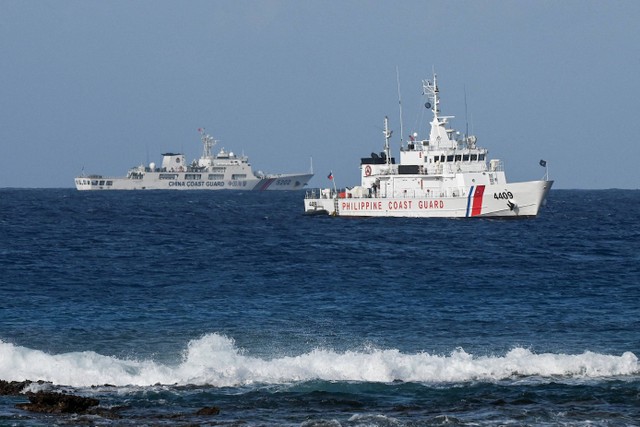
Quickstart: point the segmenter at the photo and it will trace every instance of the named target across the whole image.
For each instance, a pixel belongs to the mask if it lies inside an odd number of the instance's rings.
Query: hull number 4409
[[[502,199],[506,200],[513,199],[513,194],[509,191],[503,191],[505,192],[498,193],[494,193],[494,199]]]

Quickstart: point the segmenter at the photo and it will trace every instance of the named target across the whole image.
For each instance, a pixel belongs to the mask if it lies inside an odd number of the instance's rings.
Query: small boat
[[[336,187],[307,191],[304,201],[305,214],[325,213],[332,216],[365,217],[431,217],[454,218],[473,217],[516,218],[537,216],[554,182],[548,179],[547,161],[541,160],[539,164],[545,168],[545,174],[542,180],[511,183],[507,181],[502,161],[498,159],[487,160],[488,150],[479,146],[474,135],[462,135],[449,127],[449,121],[453,116],[440,116],[440,100],[436,74],[432,80],[423,81],[423,93],[428,99],[424,106],[433,112],[429,139],[419,139],[417,133],[411,134],[408,143],[400,148],[399,162],[392,156],[389,143],[392,133],[389,129],[388,118],[384,119],[384,151],[360,159],[361,185],[339,191]]]
[[[277,190],[301,190],[313,176],[313,173],[265,174],[261,172],[253,172],[247,156],[239,156],[221,149],[218,154],[212,154],[212,148],[219,142],[199,128],[203,147],[203,153],[199,160],[188,164],[184,155],[180,153],[164,153],[161,166],[157,167],[152,161],[148,166],[141,165],[130,169],[125,177],[106,177],[99,175],[83,175],[75,178],[75,185],[78,190],[240,190],[270,191]]]

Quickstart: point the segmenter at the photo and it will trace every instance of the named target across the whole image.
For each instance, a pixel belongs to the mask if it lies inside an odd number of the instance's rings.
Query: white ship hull
[[[313,177],[313,173],[266,174],[261,172],[254,173],[247,157],[243,155],[239,156],[223,149],[216,155],[211,150],[218,142],[204,132],[204,129],[199,129],[203,146],[203,153],[199,160],[187,163],[184,153],[164,153],[161,165],[157,167],[155,163],[151,163],[147,166],[141,165],[130,169],[125,177],[104,177],[100,175],[79,176],[74,179],[77,190],[83,191],[134,190],[227,190],[272,191],[300,190],[306,186],[309,180]]]
[[[308,182],[314,174],[285,174],[261,178],[240,180],[216,180],[200,179],[192,179],[193,173],[189,180],[185,178],[186,173],[176,173],[172,179],[160,178],[161,174],[154,172],[146,172],[142,178],[129,178],[125,177],[113,178],[95,176],[75,178],[75,183],[77,190],[85,191],[90,190],[201,190],[209,191],[214,190],[282,191],[302,189]]]
[[[307,192],[304,202],[305,214],[326,214],[334,216],[359,217],[465,218],[472,217],[489,217],[512,218],[536,216],[544,202],[553,183],[549,180],[545,161],[541,160],[540,165],[546,168],[544,180],[511,183],[507,181],[502,162],[498,159],[487,160],[488,150],[478,145],[476,136],[463,134],[449,127],[449,119],[454,117],[440,115],[440,105],[439,91],[434,74],[433,81],[423,81],[423,94],[427,96],[426,108],[431,109],[433,116],[428,139],[420,139],[417,132],[410,133],[406,146],[401,139],[398,163],[391,153],[390,140],[392,133],[385,118],[383,134],[385,138],[384,151],[360,159],[361,184],[339,191],[331,188]],[[327,177],[333,181],[333,172]]]
[[[336,197],[333,192],[326,197],[306,197],[305,202],[305,214],[326,214],[334,216],[357,217],[399,217],[432,218],[505,217],[518,218],[533,217],[537,215],[554,181],[532,181],[499,185],[485,185],[473,186],[455,196],[446,196],[424,195],[420,197]]]

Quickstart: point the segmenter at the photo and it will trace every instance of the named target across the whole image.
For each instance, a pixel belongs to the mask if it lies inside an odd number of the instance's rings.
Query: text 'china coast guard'
[[[126,177],[106,177],[99,175],[80,176],[75,178],[75,185],[78,190],[235,190],[271,191],[276,190],[301,190],[313,176],[313,172],[306,173],[266,174],[259,171],[254,173],[246,155],[239,156],[230,151],[221,150],[213,155],[212,148],[219,142],[199,128],[204,152],[198,161],[187,162],[183,153],[163,153],[162,165],[158,167],[152,161],[148,166],[140,165],[129,170]]]

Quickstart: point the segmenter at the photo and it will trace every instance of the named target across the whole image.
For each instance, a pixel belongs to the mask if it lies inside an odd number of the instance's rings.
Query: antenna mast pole
[[[437,77],[434,73],[433,78],[433,83],[428,80],[423,80],[423,94],[429,96],[431,102],[428,102],[425,106],[431,109],[435,117],[438,117],[439,109],[438,107],[439,103],[439,95],[438,97],[439,90],[437,86]]]
[[[386,165],[390,166],[390,149],[389,140],[393,132],[389,130],[388,123],[388,118],[389,117],[385,116],[384,123],[385,146],[385,148]]]
[[[397,82],[398,98],[399,102],[400,128],[400,135],[401,133],[400,142],[402,148],[403,142],[403,134],[404,136],[403,127],[403,116],[402,112],[401,95],[400,86],[399,71],[397,66],[396,68]]]
[[[465,133],[465,140],[469,135],[468,124],[467,105],[467,101],[466,84],[464,87],[464,92],[465,112],[465,126],[466,124]]]
[[[212,147],[219,141],[214,140],[214,138],[209,135],[205,133],[205,129],[203,128],[199,128],[198,130],[201,136],[201,140],[203,144],[203,157],[208,158],[212,157],[211,151]]]

